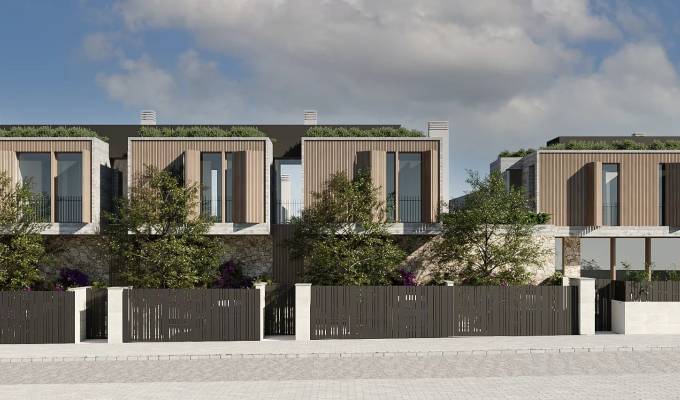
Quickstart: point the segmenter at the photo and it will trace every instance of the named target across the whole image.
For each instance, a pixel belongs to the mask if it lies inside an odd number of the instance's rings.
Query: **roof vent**
[[[316,110],[305,110],[304,113],[303,124],[306,125],[317,125],[317,123],[318,115]]]
[[[157,115],[155,111],[153,110],[142,110],[140,113],[140,124],[143,125],[156,125],[156,119]]]
[[[635,132],[637,133],[632,133],[631,136],[634,137],[643,137],[647,135],[644,133],[639,133]]]
[[[449,127],[449,122],[447,121],[428,121],[427,126],[428,136],[433,136],[433,132],[437,137],[436,133],[437,131],[442,132],[446,132],[448,135]]]

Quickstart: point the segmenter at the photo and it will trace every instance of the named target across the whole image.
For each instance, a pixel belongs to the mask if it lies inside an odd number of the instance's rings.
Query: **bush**
[[[498,157],[524,157],[535,152],[535,149],[530,148],[526,149],[523,148],[518,150],[513,151],[505,150],[499,153]]]
[[[77,269],[66,268],[62,268],[59,272],[59,276],[58,283],[61,287],[65,288],[78,287],[89,286],[91,282],[89,276],[85,273]]]
[[[651,143],[642,143],[631,140],[625,140],[621,141],[574,141],[566,143],[560,143],[547,146],[542,148],[548,150],[680,150],[680,141],[676,140],[660,141],[655,141]]]
[[[243,274],[242,265],[232,259],[230,259],[221,266],[219,275],[212,287],[217,288],[249,288],[253,286],[253,279]]]
[[[557,286],[561,286],[563,283],[563,277],[564,277],[562,272],[556,271],[548,278],[543,281],[542,284],[546,285]]]
[[[0,137],[94,137],[108,142],[108,138],[99,135],[95,132],[89,129],[81,127],[69,127],[31,126],[22,126],[6,129],[0,129]]]
[[[391,127],[382,127],[366,129],[362,129],[357,127],[337,127],[315,126],[308,129],[305,135],[307,137],[424,137],[423,133],[417,130],[412,130],[401,127],[397,128]]]
[[[215,127],[198,126],[188,127],[156,127],[142,126],[139,131],[140,136],[145,137],[266,137],[266,135],[258,129],[254,127],[242,126],[236,126],[226,129]]]

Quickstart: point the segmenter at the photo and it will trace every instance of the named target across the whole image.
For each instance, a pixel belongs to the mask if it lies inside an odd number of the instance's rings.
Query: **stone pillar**
[[[573,278],[569,280],[571,285],[579,287],[578,294],[578,301],[579,309],[578,311],[579,335],[590,335],[595,334],[595,278]]]
[[[74,301],[75,305],[74,310],[75,314],[74,318],[75,328],[75,338],[74,343],[80,343],[86,339],[86,310],[87,306],[86,299],[86,293],[90,286],[84,287],[71,288],[67,290],[74,293]]]
[[[107,327],[108,331],[107,335],[108,339],[108,343],[123,343],[123,291],[126,289],[131,289],[131,287],[110,287],[107,289],[108,305]]]
[[[260,329],[260,339],[258,340],[263,340],[264,336],[264,331],[265,309],[266,299],[265,295],[266,291],[266,282],[258,282],[254,284],[255,289],[259,291],[259,307]]]
[[[310,334],[311,328],[311,283],[296,283],[295,288],[295,340],[310,340],[311,336]]]
[[[563,266],[564,276],[571,278],[576,278],[580,277],[581,265],[581,248],[580,237],[564,237],[562,241]]]

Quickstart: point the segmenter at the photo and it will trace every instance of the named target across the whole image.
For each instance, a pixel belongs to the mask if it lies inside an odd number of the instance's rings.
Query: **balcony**
[[[40,193],[32,194],[30,201],[30,206],[32,210],[32,220],[35,222],[45,223],[46,222],[50,222],[51,216],[51,197],[47,194]]]
[[[61,196],[57,196],[56,207],[57,212],[55,216],[56,222],[63,223],[78,223],[82,222],[82,196],[70,195],[63,195]]]

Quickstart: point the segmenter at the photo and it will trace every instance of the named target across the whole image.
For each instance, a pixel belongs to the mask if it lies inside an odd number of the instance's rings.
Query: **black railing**
[[[276,210],[277,219],[277,223],[281,224],[285,224],[289,223],[293,217],[299,217],[301,214],[305,204],[301,201],[289,201],[287,202],[278,202]]]
[[[602,207],[602,222],[604,226],[615,226],[619,225],[619,210],[618,203],[604,203]]]
[[[221,218],[222,212],[226,212],[225,215],[225,222],[233,222],[233,200],[228,198],[225,203],[226,209],[223,209],[222,200],[218,199],[214,201],[210,199],[202,199],[201,204],[201,214],[205,216],[211,217],[217,222],[221,222]],[[215,203],[215,209],[217,212],[216,216],[213,212],[213,203]]]
[[[57,208],[56,221],[59,222],[71,223],[82,222],[82,196],[57,196]]]
[[[31,194],[31,198],[29,203],[32,210],[32,214],[31,219],[35,222],[49,222],[51,217],[51,199],[49,195],[41,193]]]
[[[396,220],[396,202],[395,195],[390,193],[387,197],[386,204],[385,209],[386,207],[386,218],[387,222],[395,222]]]
[[[399,202],[398,206],[399,216],[399,222],[406,223],[418,222],[422,222],[422,204],[420,196],[399,196]]]

